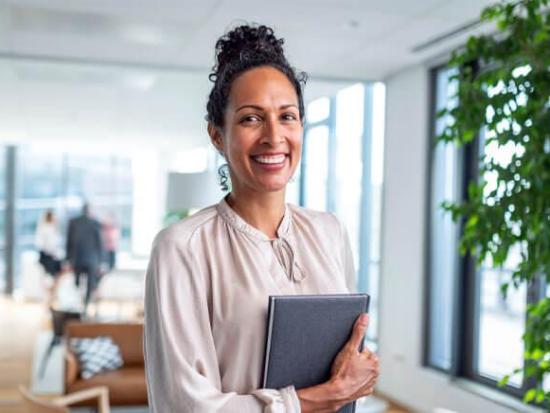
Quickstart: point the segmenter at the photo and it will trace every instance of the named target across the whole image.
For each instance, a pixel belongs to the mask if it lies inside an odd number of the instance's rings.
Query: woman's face
[[[299,116],[298,99],[295,89],[285,75],[276,69],[267,66],[252,69],[242,74],[233,81],[225,114],[225,125],[223,131],[217,131],[210,127],[210,132],[214,145],[224,153],[230,169],[233,191],[273,192],[283,190],[294,173],[299,162],[301,151],[303,127]]]

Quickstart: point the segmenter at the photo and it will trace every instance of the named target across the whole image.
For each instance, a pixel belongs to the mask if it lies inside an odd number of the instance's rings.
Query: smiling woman
[[[378,375],[378,360],[369,350],[359,351],[358,345],[367,330],[368,316],[359,317],[349,341],[337,357],[328,381],[309,388],[295,389],[293,385],[280,389],[260,389],[265,337],[268,300],[269,295],[351,293],[355,285],[352,253],[346,232],[333,215],[301,208],[284,202],[286,188],[299,163],[302,144],[304,109],[301,82],[306,75],[297,75],[284,56],[281,39],[277,39],[269,27],[240,26],[221,38],[216,44],[217,62],[210,77],[214,84],[208,103],[208,132],[215,147],[226,158],[232,183],[231,192],[218,204],[204,209],[162,231],[156,238],[147,275],[145,301],[145,350],[149,403],[152,412],[335,412],[344,405],[360,397],[371,394]]]
[[[299,162],[303,129],[295,91],[286,76],[276,69],[266,66],[249,70],[234,81],[224,120],[224,130],[211,124],[209,131],[215,146],[226,158],[230,167],[233,197],[252,196],[263,193],[284,191],[287,183],[294,173]]]

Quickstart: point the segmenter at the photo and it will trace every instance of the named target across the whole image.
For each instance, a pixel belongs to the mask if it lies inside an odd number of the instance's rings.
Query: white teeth
[[[264,164],[276,164],[284,162],[286,155],[282,154],[281,155],[271,156],[254,156],[253,159],[258,162]]]

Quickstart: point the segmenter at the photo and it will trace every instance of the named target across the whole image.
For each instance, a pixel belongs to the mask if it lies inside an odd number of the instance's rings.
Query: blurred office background
[[[288,201],[315,209],[333,212],[343,221],[351,238],[360,290],[371,294],[371,321],[368,344],[379,352],[383,371],[376,391],[383,407],[370,411],[471,412],[521,412],[522,378],[517,376],[506,390],[495,384],[521,362],[527,292],[519,290],[504,300],[499,296],[499,281],[508,276],[507,269],[496,270],[487,265],[475,274],[480,289],[469,292],[476,324],[456,325],[454,299],[458,255],[456,227],[438,207],[442,200],[454,198],[464,166],[451,147],[432,147],[434,133],[441,127],[435,117],[436,110],[445,106],[453,88],[446,65],[451,50],[464,43],[468,35],[491,29],[475,23],[488,0],[358,1],[311,0],[267,2],[206,0],[199,2],[167,0],[161,2],[96,0],[21,0],[0,2],[0,291],[0,411],[19,412],[18,383],[54,395],[61,387],[43,386],[35,376],[52,325],[46,302],[48,279],[40,269],[34,238],[37,223],[48,208],[56,212],[63,237],[68,219],[78,214],[84,202],[89,202],[96,219],[112,219],[120,230],[116,267],[103,279],[89,316],[100,321],[139,322],[143,314],[141,302],[144,273],[153,236],[167,223],[217,201],[222,195],[215,178],[221,160],[209,144],[204,117],[215,40],[230,26],[242,21],[270,24],[286,39],[290,62],[311,76],[306,87],[307,116],[302,163],[288,191]],[[458,367],[452,363],[457,336],[470,336],[472,353]],[[72,303],[70,281],[60,285],[60,299]]]

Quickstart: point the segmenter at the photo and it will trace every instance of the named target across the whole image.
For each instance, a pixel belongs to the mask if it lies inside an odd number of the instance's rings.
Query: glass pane
[[[369,340],[376,340],[378,333],[378,305],[380,266],[380,252],[382,209],[383,163],[384,141],[385,105],[385,86],[381,83],[376,83],[373,87],[372,138],[371,159],[369,160],[371,167],[370,204],[371,202],[370,215],[370,229],[371,233],[369,239],[369,255],[370,259],[368,277],[368,292],[371,297],[371,325],[369,326],[368,337]]]
[[[16,231],[18,244],[32,247],[34,244],[34,237],[37,224],[42,218],[47,208],[23,208],[16,210]]]
[[[328,127],[323,125],[310,129],[307,133],[305,141],[305,147],[303,159],[305,176],[304,178],[305,192],[304,206],[310,208],[324,211],[327,207],[327,189],[328,167],[328,142],[329,132]]]
[[[103,195],[109,195],[115,193],[116,189],[116,180],[114,178],[113,171],[115,167],[115,162],[113,158],[109,157],[94,156],[68,155],[68,195],[77,196],[84,200],[90,201],[96,204],[97,202],[96,198]]]
[[[327,97],[323,97],[310,102],[307,106],[306,110],[306,114],[307,122],[312,123],[321,121],[329,117],[330,109],[330,99]]]
[[[19,148],[17,158],[19,181],[19,196],[22,198],[44,198],[60,196],[64,192],[62,175],[63,163],[63,156],[60,152],[41,146],[34,146],[32,147],[23,147]]]
[[[367,340],[372,341],[377,341],[378,323],[378,307],[379,287],[380,263],[374,263],[369,265],[369,283],[368,285],[369,289],[368,294],[370,295],[371,299],[369,306],[369,324],[367,334]]]
[[[22,284],[22,276],[36,261],[34,238],[37,224],[47,209],[58,209],[65,191],[64,168],[64,154],[58,150],[44,145],[20,146],[17,151],[16,164],[18,178],[15,217],[14,276],[14,288],[18,289]]]
[[[451,366],[452,343],[453,297],[453,286],[456,275],[458,260],[458,228],[452,221],[450,214],[445,213],[441,208],[441,202],[446,201],[455,201],[459,199],[458,164],[458,154],[456,148],[450,144],[437,144],[432,154],[430,234],[431,242],[430,248],[429,329],[429,345],[428,364],[446,370]],[[439,70],[436,75],[436,112],[450,104],[449,98],[454,92],[454,85],[449,82],[449,70]],[[435,126],[436,135],[442,131],[447,119],[437,119]]]
[[[359,246],[363,164],[362,159],[362,148],[364,105],[364,87],[361,83],[342,90],[337,94],[336,101],[336,157],[335,174],[336,178],[335,191],[335,213],[347,229],[354,255],[355,266],[358,270],[359,260]]]
[[[4,146],[0,146],[0,255],[0,294],[5,291],[6,278],[5,267],[5,253],[4,249],[5,245],[5,192],[6,170],[6,150]]]
[[[132,205],[126,205],[124,206],[119,206],[117,209],[117,214],[118,212],[116,223],[120,230],[120,242],[119,249],[121,250],[130,251],[131,247],[131,237],[132,233],[131,229],[132,221]]]
[[[6,148],[0,145],[0,204],[3,208],[5,204],[5,192],[6,176],[5,178],[6,170]],[[3,214],[0,218],[3,222],[4,219]]]
[[[60,234],[64,238],[67,221],[80,213],[83,200],[90,201],[92,208],[92,214],[101,221],[107,219],[113,220],[122,232],[118,250],[130,250],[133,181],[131,159],[119,158],[109,155],[102,156],[48,151],[39,146],[22,147],[18,154],[17,165],[20,181],[19,196],[16,201],[15,224],[15,263],[14,284],[15,288],[21,287],[21,274],[32,264],[36,262],[36,254],[34,240],[37,223],[42,217],[46,209],[53,209],[58,219]],[[0,231],[3,225],[3,215],[0,220]]]
[[[299,163],[294,174],[294,175],[289,182],[286,188],[286,202],[291,203],[297,205],[300,203],[300,189],[301,173],[300,175],[301,169],[301,162]]]
[[[378,82],[373,85],[373,92],[372,135],[372,161],[371,176],[372,184],[375,186],[381,185],[383,181],[384,142],[385,124],[385,84]]]
[[[5,259],[3,258],[1,260],[0,258],[0,292],[4,293],[6,286],[6,278],[5,263]],[[0,255],[1,253],[4,258],[5,254],[5,250],[1,249],[0,250]]]
[[[114,172],[116,177],[115,192],[119,195],[127,195],[131,198],[133,191],[133,187],[132,164],[131,159],[119,158],[115,158],[113,161],[115,166],[115,170]]]
[[[477,370],[480,375],[499,381],[504,375],[510,374],[514,369],[523,366],[523,346],[522,335],[524,331],[526,304],[526,295],[525,284],[518,289],[510,288],[506,299],[503,298],[500,292],[500,284],[510,277],[510,270],[497,270],[490,268],[483,268],[480,272],[481,281],[479,326],[477,347],[478,351]],[[522,374],[511,377],[509,384],[520,387],[522,383]]]
[[[480,375],[499,381],[504,375],[509,374],[516,368],[523,366],[523,344],[522,337],[525,325],[526,301],[526,288],[523,284],[519,289],[509,288],[507,299],[503,298],[500,292],[500,286],[507,281],[522,259],[518,243],[510,251],[503,269],[495,268],[491,260],[487,259],[479,274],[480,280],[480,310],[477,337],[478,354],[476,362],[476,367]],[[485,140],[494,136],[494,131],[484,129],[480,135],[480,149],[486,160],[490,160],[505,168],[509,165],[514,155],[521,158],[523,151],[522,145],[515,145],[511,142],[502,145],[494,141],[487,145]],[[497,171],[485,172],[483,177],[487,184],[484,190],[484,202],[490,206],[497,202],[504,192],[503,186],[499,184]],[[522,375],[514,375],[510,380],[509,384],[521,388],[522,380]],[[515,223],[508,221],[508,225],[511,230]],[[488,93],[494,93],[494,88],[491,88]],[[490,193],[494,191],[496,195]]]

